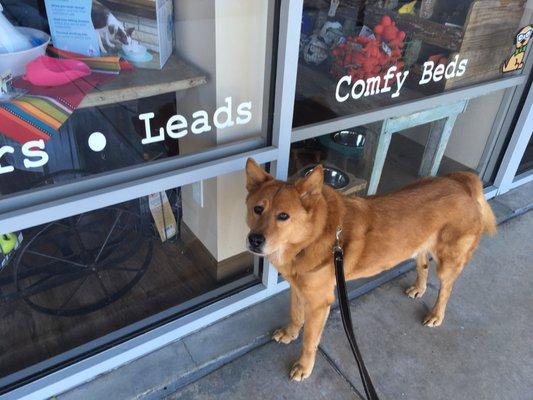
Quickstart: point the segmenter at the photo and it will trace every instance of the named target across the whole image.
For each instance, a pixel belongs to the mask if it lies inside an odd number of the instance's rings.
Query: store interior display
[[[502,67],[509,59],[509,49],[527,45],[527,36],[522,28],[522,42],[515,38],[524,9],[524,1],[512,0],[508,2],[421,0],[410,1],[350,0],[305,0],[302,19],[300,51],[293,126],[297,128],[388,106],[397,102],[412,100],[451,89],[503,76]],[[444,173],[450,168],[475,170],[484,166],[480,159],[476,165],[465,153],[468,147],[457,146],[456,142],[471,140],[454,135],[450,150],[448,142],[456,120],[468,105],[458,104],[435,109],[427,114],[423,112],[407,118],[405,122],[393,118],[350,130],[353,138],[357,138],[356,130],[363,130],[365,134],[362,147],[343,147],[333,140],[334,136],[348,138],[346,133],[336,132],[294,144],[291,153],[291,171],[296,176],[311,165],[321,162],[338,170],[339,176],[350,176],[360,181],[359,194],[380,193],[410,182],[422,175]],[[408,158],[412,164],[399,163],[393,168],[389,160]],[[446,154],[441,164],[435,162],[436,154]],[[417,134],[403,133],[406,127]],[[435,121],[427,126],[428,118]],[[392,173],[395,181],[388,181]],[[398,130],[393,129],[399,121]],[[418,164],[418,170],[412,170]]]
[[[0,71],[1,87],[6,94],[0,101],[0,198],[76,183],[129,170],[135,173],[169,159],[200,153],[222,144],[253,137],[265,140],[270,88],[269,30],[269,8],[262,2],[246,2],[238,9],[215,2],[140,0],[58,1],[6,0],[6,17],[15,29],[23,31],[38,25],[44,32],[40,50],[20,63],[23,71],[15,76],[12,69]],[[0,334],[6,347],[17,350],[16,356],[9,351],[0,354],[0,381],[27,373],[24,369],[40,361],[54,365],[64,352],[116,338],[133,325],[148,325],[161,315],[180,315],[225,293],[260,282],[260,263],[247,253],[241,238],[247,227],[239,212],[244,199],[243,171],[149,194],[127,202],[86,212],[0,236]],[[252,73],[262,79],[243,80]],[[78,19],[67,21],[70,10]],[[11,246],[14,237],[20,238],[16,247]],[[227,17],[213,19],[214,12]],[[244,60],[235,66],[236,58]]]
[[[6,333],[16,328],[20,335],[3,335],[3,345],[18,349],[16,355],[4,351],[0,356],[0,376],[4,376],[15,369],[22,369],[32,360],[44,359],[66,347],[71,348],[84,343],[87,339],[100,337],[112,330],[124,327],[128,321],[137,321],[159,312],[166,312],[175,306],[249,275],[250,270],[240,270],[238,274],[222,279],[216,279],[212,274],[208,252],[201,253],[202,244],[182,221],[180,214],[179,188],[165,191],[173,215],[178,216],[179,231],[163,242],[153,217],[155,211],[150,211],[147,199],[143,198],[114,206],[81,214],[26,230],[21,233],[0,236],[0,332]]]
[[[411,1],[357,0],[305,0],[304,5],[295,107],[294,127],[324,121],[330,118],[350,115],[468,85],[502,77],[502,66],[512,50],[526,1],[512,0],[508,2],[423,0]],[[359,96],[339,101],[358,89],[339,81],[350,76],[352,84],[360,79],[366,83]],[[394,78],[402,71],[401,79]]]

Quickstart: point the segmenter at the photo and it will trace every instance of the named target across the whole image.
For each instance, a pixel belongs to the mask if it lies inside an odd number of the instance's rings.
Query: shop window
[[[493,124],[503,97],[503,91],[468,101],[417,113],[417,119],[409,116],[396,118],[328,134],[293,144],[291,150],[289,176],[293,179],[303,176],[318,163],[322,163],[326,167],[326,182],[346,194],[366,194],[385,193],[411,183],[420,176],[441,175],[456,171],[473,171],[483,176],[490,176],[489,161],[495,145]]]
[[[297,127],[338,117],[357,114],[471,85],[521,73],[526,57],[527,46],[533,30],[525,13],[525,1],[519,0],[500,2],[453,0],[391,1],[361,0],[350,1],[326,0],[305,0],[301,28],[301,36],[294,118],[293,125]]]
[[[207,149],[253,137],[266,145],[270,128],[270,84],[272,57],[270,51],[276,11],[274,2],[229,0],[139,1],[106,0],[78,2],[55,0],[25,1],[3,1],[4,14],[13,31],[23,35],[21,47],[31,49],[17,52],[8,36],[0,40],[0,60],[0,188],[0,196],[71,181],[74,176],[78,179],[171,158],[200,152]],[[46,46],[50,38],[55,46]]]
[[[168,159],[198,154],[224,145],[228,155],[242,152],[241,145],[232,153],[231,145],[248,139],[256,147],[269,145],[271,126],[272,51],[277,33],[277,2],[253,0],[165,0],[149,1],[103,0],[81,1],[49,0],[2,0],[1,31],[12,33],[0,36],[0,201],[45,189],[93,178],[133,169],[138,177],[155,174]],[[55,221],[36,227],[27,219],[21,222],[28,229],[0,234],[0,390],[28,377],[38,364],[40,372],[65,362],[84,353],[120,340],[152,325],[178,317],[236,291],[259,283],[263,265],[245,250],[245,179],[243,171],[222,175],[213,160],[215,177],[177,188],[156,188],[152,195],[66,218],[64,214],[48,218]],[[98,207],[90,197],[86,199],[84,210]],[[119,184],[123,175],[105,181]]]
[[[244,171],[238,171],[116,205],[84,213],[27,229],[2,235],[0,239],[0,335],[3,341],[0,356],[0,376],[6,384],[10,375],[33,364],[51,359],[50,363],[65,359],[60,354],[84,344],[91,346],[96,338],[102,344],[132,333],[131,324],[136,323],[136,330],[164,318],[175,317],[228,293],[260,282],[260,263],[246,251],[245,242],[247,231],[243,209],[246,195]]]

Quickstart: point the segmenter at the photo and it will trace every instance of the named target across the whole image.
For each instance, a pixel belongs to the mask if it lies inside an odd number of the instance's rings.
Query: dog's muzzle
[[[247,238],[247,242],[248,248],[250,251],[259,255],[263,254],[263,250],[266,240],[264,236],[264,235],[256,233],[250,233]]]

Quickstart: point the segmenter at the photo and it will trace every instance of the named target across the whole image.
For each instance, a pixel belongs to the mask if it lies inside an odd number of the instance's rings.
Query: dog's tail
[[[456,173],[449,174],[448,177],[462,184],[470,195],[476,200],[479,206],[484,227],[484,231],[490,235],[494,235],[497,230],[496,225],[497,227],[496,219],[493,212],[484,195],[482,183],[480,179],[476,174],[469,172],[454,172]]]

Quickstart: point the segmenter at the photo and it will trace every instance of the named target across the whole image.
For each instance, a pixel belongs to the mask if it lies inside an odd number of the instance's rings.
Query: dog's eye
[[[286,213],[282,212],[277,215],[277,219],[281,221],[284,221],[289,219],[289,215]]]
[[[259,215],[263,212],[264,208],[265,207],[259,206],[255,206],[253,209],[254,213],[255,213]]]

